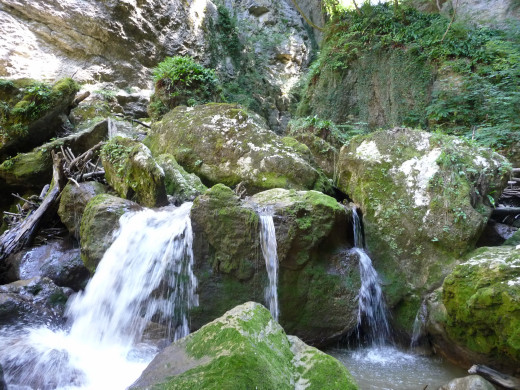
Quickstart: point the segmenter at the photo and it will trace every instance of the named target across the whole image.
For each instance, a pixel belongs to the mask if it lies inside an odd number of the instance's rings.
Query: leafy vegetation
[[[157,66],[153,71],[153,76],[156,90],[149,107],[149,113],[154,118],[160,117],[169,110],[179,105],[185,105],[192,106],[221,100],[221,85],[217,76],[214,70],[209,69],[198,63],[192,58],[188,56],[176,56],[172,57],[168,57]]]
[[[312,68],[309,77],[309,85],[315,84],[320,77],[337,78],[345,75],[355,62],[376,51],[396,52],[401,51],[437,70],[440,88],[433,88],[433,92],[424,108],[420,105],[402,120],[402,124],[419,127],[474,139],[483,145],[501,148],[514,141],[520,141],[520,36],[518,29],[496,30],[486,27],[478,27],[456,22],[449,27],[450,21],[440,14],[426,14],[404,5],[399,6],[398,10],[388,3],[375,6],[365,4],[358,10],[336,12],[328,25],[324,44],[317,65]],[[424,80],[431,85],[432,80]]]

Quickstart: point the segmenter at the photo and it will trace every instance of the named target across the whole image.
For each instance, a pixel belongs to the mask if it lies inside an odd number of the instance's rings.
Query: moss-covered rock
[[[175,204],[180,204],[187,201],[192,201],[199,195],[205,192],[207,188],[195,174],[191,174],[187,172],[180,166],[172,155],[168,154],[159,155],[156,160],[159,166],[163,169],[165,176],[165,186],[167,195],[172,196]]]
[[[350,196],[360,207],[363,213],[367,247],[372,256],[375,266],[383,280],[383,288],[390,306],[394,308],[394,317],[402,328],[410,332],[423,293],[437,288],[456,263],[456,259],[473,248],[488,219],[492,209],[491,204],[504,186],[510,166],[504,158],[488,149],[477,148],[457,138],[440,135],[433,135],[420,131],[396,128],[353,138],[341,151],[340,157],[339,188]]]
[[[147,207],[154,207],[163,206],[168,203],[165,186],[165,178],[164,171],[153,158],[149,149],[141,143],[127,138],[119,137],[115,137],[105,144],[102,149],[101,155],[106,179],[109,184],[121,197],[135,201],[140,204]]]
[[[481,248],[470,254],[462,264],[458,265],[450,275],[446,277],[443,286],[442,300],[446,309],[445,326],[447,334],[453,341],[467,349],[480,355],[488,362],[492,362],[513,368],[520,366],[520,251],[512,247],[503,246],[497,247]]]
[[[0,111],[0,161],[11,155],[21,152],[26,152],[55,136],[63,123],[62,115],[67,114],[79,87],[72,79],[67,78],[59,81],[52,85],[32,80],[23,79],[14,81],[0,80],[0,93],[2,104]]]
[[[260,389],[264,390],[304,388],[309,389],[336,389],[353,390],[358,388],[349,372],[339,361],[314,348],[310,347],[294,336],[286,336],[285,332],[273,319],[267,309],[257,303],[249,302],[236,307],[194,333],[174,343],[161,352],[150,364],[131,388],[136,389],[154,388],[159,389],[186,389],[190,388],[211,389]]]
[[[359,288],[359,273],[357,259],[346,255],[352,233],[348,211],[331,197],[315,191],[302,191],[275,189],[259,193],[243,202],[226,186],[220,184],[213,187],[195,200],[191,213],[194,233],[195,271],[199,284],[199,307],[194,309],[191,315],[192,325],[197,328],[237,305],[249,300],[264,302],[264,290],[268,283],[266,267],[260,245],[260,223],[258,214],[260,210],[269,209],[273,216],[278,246],[279,276],[278,291],[280,310],[280,321],[285,328],[308,342],[319,344],[328,342],[351,331],[356,325],[357,295]]]
[[[512,245],[517,246],[515,245],[520,245],[520,229],[519,229],[509,238],[502,244],[505,245]]]
[[[72,183],[68,183],[63,190],[61,196],[58,210],[58,214],[62,222],[67,228],[70,234],[78,238],[80,234],[81,219],[86,206],[88,203],[94,196],[108,192],[107,186],[97,182],[81,182],[78,186]]]
[[[39,189],[44,185],[50,183],[52,176],[52,160],[51,151],[60,151],[61,146],[70,148],[75,155],[81,154],[106,138],[108,131],[107,121],[103,121],[85,130],[47,143],[34,149],[30,152],[26,153],[21,153],[12,158],[5,160],[0,166],[0,188],[4,186],[22,188],[34,188]]]
[[[208,104],[191,108],[185,107],[177,107],[165,116],[162,121],[155,124],[145,142],[155,155],[170,153],[189,172],[194,173],[202,179],[205,184],[210,185],[221,183],[232,186],[242,182],[250,194],[272,188],[314,189],[330,192],[330,182],[316,165],[308,148],[291,137],[281,138],[268,129],[262,119],[255,114],[248,112],[239,106],[230,104]]]
[[[105,252],[113,242],[113,233],[119,226],[119,219],[124,213],[133,209],[139,209],[139,204],[107,194],[100,194],[93,197],[86,206],[82,217],[80,231],[81,255],[83,262],[92,274],[102,258]]]

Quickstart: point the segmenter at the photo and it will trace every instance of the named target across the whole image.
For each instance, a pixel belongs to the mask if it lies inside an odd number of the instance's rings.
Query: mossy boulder
[[[80,230],[81,258],[86,266],[92,274],[102,258],[105,252],[113,242],[113,234],[119,227],[119,218],[126,212],[132,210],[136,210],[141,207],[136,203],[107,194],[101,194],[93,197],[88,203],[83,213]]]
[[[106,138],[108,131],[107,121],[102,121],[87,129],[77,133],[49,142],[37,147],[28,153],[22,153],[18,154],[12,158],[5,160],[0,166],[0,188],[4,186],[20,188],[33,188],[40,189],[44,185],[50,183],[52,176],[52,160],[51,151],[60,151],[61,147],[70,148],[75,155],[81,154]]]
[[[480,356],[479,362],[513,368],[520,366],[520,251],[512,247],[481,247],[466,257],[464,262],[456,267],[452,273],[447,276],[443,284],[442,295],[442,301],[446,311],[446,316],[439,321],[444,327],[449,338],[462,347]]]
[[[259,211],[269,209],[273,216],[278,246],[279,275],[278,282],[278,294],[280,309],[280,322],[289,331],[313,344],[324,344],[350,332],[355,328],[357,316],[357,294],[360,286],[358,259],[348,256],[352,233],[349,211],[339,204],[332,198],[316,191],[302,191],[275,189],[259,193],[245,201],[241,201],[229,187],[220,184],[213,187],[195,200],[191,213],[194,235],[195,272],[199,283],[199,307],[192,310],[191,323],[196,329],[237,305],[249,300],[264,302],[264,291],[268,284],[265,262],[261,249]]]
[[[232,186],[242,183],[250,194],[272,188],[315,189],[326,192],[331,190],[330,182],[316,165],[308,148],[291,137],[281,137],[268,130],[263,120],[257,115],[249,112],[237,105],[229,104],[208,104],[191,108],[185,107],[177,107],[164,116],[163,120],[154,124],[145,142],[156,156],[169,152],[186,170],[199,176],[206,185],[221,183]]]
[[[98,182],[83,182],[78,185],[69,182],[62,191],[58,210],[58,214],[62,222],[67,228],[70,234],[79,239],[81,222],[83,213],[87,204],[94,196],[108,192],[108,187],[105,185]]]
[[[352,198],[362,210],[367,248],[382,279],[384,292],[394,314],[398,326],[410,333],[423,294],[440,286],[444,278],[453,268],[457,259],[473,248],[485,226],[492,210],[492,204],[505,185],[510,167],[506,159],[488,149],[478,148],[457,138],[408,129],[397,128],[392,130],[375,132],[369,135],[355,137],[341,149],[338,187]]]
[[[348,370],[336,359],[304,343],[296,337],[286,335],[283,329],[273,319],[267,309],[257,303],[248,302],[227,312],[221,317],[206,325],[196,332],[174,343],[162,351],[149,365],[138,380],[132,385],[130,389],[186,389],[191,388],[210,389],[251,389],[274,390],[302,388],[323,390],[330,389],[354,390],[358,388]]]
[[[102,149],[101,154],[106,179],[110,186],[122,197],[126,199],[132,200],[146,207],[156,207],[168,204],[165,186],[165,177],[163,169],[157,164],[148,148],[140,142],[121,137],[115,137],[105,144]]]
[[[175,204],[181,204],[187,201],[192,201],[199,195],[205,192],[207,188],[195,174],[191,174],[185,171],[183,167],[179,165],[173,156],[169,154],[164,154],[157,157],[157,164],[163,169],[165,176],[164,182],[167,195],[171,196]]]
[[[76,94],[79,90],[78,84],[69,78],[65,78],[52,85],[32,80],[23,79],[19,80],[0,80],[0,100],[2,104],[0,111],[0,161],[11,155],[27,151],[57,135],[56,130],[60,130],[63,123],[63,114],[67,115]]]

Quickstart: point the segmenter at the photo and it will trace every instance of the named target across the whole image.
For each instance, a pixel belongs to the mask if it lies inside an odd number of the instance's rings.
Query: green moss
[[[520,345],[518,341],[518,330],[520,326],[520,272],[518,266],[520,262],[520,257],[511,247],[497,247],[493,248],[482,248],[466,257],[466,262],[456,267],[453,273],[445,279],[443,287],[443,302],[447,312],[446,326],[449,336],[472,350],[502,362],[507,365],[518,365],[520,361]]]

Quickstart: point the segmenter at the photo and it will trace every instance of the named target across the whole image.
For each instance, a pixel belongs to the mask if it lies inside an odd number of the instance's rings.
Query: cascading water
[[[360,219],[355,208],[353,208],[352,213],[353,219],[354,241],[354,248],[351,250],[358,255],[361,282],[361,286],[359,292],[358,317],[358,332],[365,320],[368,340],[372,345],[383,346],[390,338],[390,331],[386,313],[386,306],[384,302],[380,281],[377,273],[373,266],[370,258],[363,249],[363,238]]]
[[[266,267],[268,275],[269,283],[265,290],[265,300],[274,319],[278,322],[279,314],[278,297],[277,293],[278,271],[277,245],[273,217],[266,209],[260,213],[260,239],[262,252],[266,263]]]
[[[189,334],[187,313],[190,308],[199,304],[195,294],[196,280],[193,274],[192,231],[189,216],[191,204],[187,203],[178,208],[158,211],[147,210],[125,215],[120,220],[121,228],[112,246],[108,249],[84,292],[69,301],[67,311],[69,331],[43,328],[6,331],[0,334],[0,362],[3,366],[8,384],[22,388],[59,389],[124,389],[135,380],[157,352],[158,348],[142,339],[147,327],[153,323],[164,330],[164,338],[176,339]]]
[[[412,331],[412,335],[410,344],[410,348],[416,348],[423,333],[427,315],[427,309],[426,302],[423,301],[416,315],[413,326]]]

